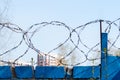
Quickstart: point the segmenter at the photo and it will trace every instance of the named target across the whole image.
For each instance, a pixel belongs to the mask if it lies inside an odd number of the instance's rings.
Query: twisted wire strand
[[[5,28],[7,28],[14,32],[18,33],[22,33],[23,31],[20,27],[14,24],[10,23],[0,23],[1,27],[2,25],[1,30]],[[10,49],[0,54],[0,56],[3,56],[4,54],[8,54],[7,53],[12,51],[19,47],[22,43],[23,41],[23,39],[21,39],[19,43],[17,45]],[[17,27],[12,27],[12,26],[16,26]]]

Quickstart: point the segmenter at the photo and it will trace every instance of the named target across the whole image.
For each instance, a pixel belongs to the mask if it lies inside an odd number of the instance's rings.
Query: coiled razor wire
[[[61,64],[67,66],[74,66],[82,64],[88,61],[91,61],[100,60],[100,57],[90,59],[89,56],[92,53],[90,52],[101,53],[101,50],[99,49],[95,49],[96,47],[100,47],[100,41],[96,42],[98,43],[93,44],[93,46],[92,47],[88,46],[81,38],[83,37],[80,35],[84,34],[82,32],[86,29],[87,29],[88,26],[92,24],[97,24],[96,28],[97,27],[99,27],[99,25],[100,21],[102,21],[102,23],[107,24],[103,27],[105,27],[103,31],[103,32],[108,33],[108,37],[109,37],[112,29],[117,28],[117,31],[115,32],[119,32],[118,33],[116,37],[113,41],[110,41],[108,38],[108,52],[110,52],[112,48],[115,48],[116,50],[120,50],[120,47],[115,44],[120,41],[120,18],[117,19],[113,21],[105,20],[98,20],[91,21],[83,25],[81,25],[75,28],[71,28],[71,27],[66,25],[65,23],[57,21],[45,22],[43,22],[31,25],[28,29],[29,30],[24,30],[20,28],[20,27],[15,24],[9,23],[0,23],[0,31],[2,31],[4,29],[8,29],[13,32],[19,34],[21,34],[22,39],[19,42],[19,43],[9,49],[4,51],[5,52],[0,53],[0,57],[1,57],[6,54],[10,55],[9,54],[9,52],[13,51],[20,47],[23,43],[26,45],[27,45],[27,50],[26,48],[25,52],[20,55],[12,62],[11,62],[4,60],[0,59],[0,62],[6,63],[17,64],[19,63],[16,63],[19,59],[23,57],[27,54],[29,50],[33,50],[34,51],[38,54],[41,54],[42,52],[42,55],[46,56],[46,55],[51,57],[52,58],[53,58],[59,62]],[[36,36],[36,33],[40,31],[41,28],[47,27],[50,26],[55,26],[65,28],[68,33],[69,33],[65,40],[60,44],[56,47],[46,53],[45,53],[39,49],[35,46],[33,41],[31,40],[35,37],[32,36]],[[66,54],[59,59],[58,59],[49,53],[51,53],[55,51],[61,47],[68,42],[69,40],[73,45],[74,46],[69,53]],[[72,55],[70,54],[73,54],[75,50],[78,50],[80,55],[81,54],[84,55],[84,60],[79,62],[70,64],[71,63],[64,63],[64,61],[63,60],[70,56]],[[72,37],[73,35],[77,35],[77,42],[74,41]],[[87,51],[87,52],[80,47],[81,44],[85,49],[86,47]],[[48,27],[47,29],[49,29]],[[39,35],[38,33],[37,35]],[[47,37],[46,35],[45,37]]]

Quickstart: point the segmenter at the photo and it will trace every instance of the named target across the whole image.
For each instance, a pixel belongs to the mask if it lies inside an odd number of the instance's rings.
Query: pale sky
[[[10,14],[10,19],[12,22],[17,24],[20,25],[25,28],[30,26],[31,25],[35,23],[38,23],[44,21],[52,21],[56,20],[59,21],[67,23],[65,24],[72,26],[70,27],[75,27],[90,21],[93,20],[99,19],[114,20],[118,18],[119,18],[120,11],[119,10],[120,4],[119,6],[120,1],[118,0],[23,0],[11,0],[10,6],[10,10],[11,16]]]
[[[120,5],[119,6],[120,0],[10,0],[8,4],[9,4],[7,9],[8,9],[6,13],[8,21],[15,24],[19,25],[22,29],[26,30],[33,24],[34,24],[47,21],[47,22],[54,21],[58,21],[63,22],[67,25],[73,28],[77,27],[90,21],[96,20],[97,19],[101,19],[110,20],[112,21],[120,17],[120,9],[119,11]],[[58,46],[58,42],[62,41],[63,42],[66,38],[68,36],[68,32],[64,32],[67,30],[61,29],[61,33],[58,28],[56,30],[52,32],[49,30],[45,29],[43,31],[44,35],[39,33],[38,32],[39,36],[34,37],[34,44],[39,44],[35,46],[39,49],[47,52],[48,51],[52,48],[50,47],[54,48],[54,44],[56,44],[56,42]],[[29,56],[28,63],[30,59],[32,57],[33,57],[30,53]],[[96,31],[95,30],[97,29],[95,28],[94,28],[90,30],[94,30],[93,31],[97,32],[100,30]],[[21,48],[17,51],[23,53],[20,50],[24,49],[22,48]],[[99,35],[96,40],[97,41],[99,41]],[[48,42],[48,38],[49,38],[49,41],[54,41],[52,42]],[[91,38],[89,35],[88,39],[92,39]],[[11,58],[13,57],[11,53]],[[50,35],[48,35],[49,33],[50,31]],[[91,32],[91,34],[95,34],[93,33]],[[87,45],[89,42],[88,40]],[[97,28],[98,30],[99,28],[99,27]],[[55,38],[52,37],[55,36]],[[32,52],[33,51],[29,52],[32,53]],[[5,3],[0,3],[3,4]],[[47,36],[49,37],[45,37],[46,36]],[[93,41],[95,42],[94,39]],[[46,44],[47,41],[48,43]],[[54,30],[53,28],[52,30]],[[96,35],[98,35],[97,33]],[[92,38],[94,38],[93,36]],[[35,56],[36,58],[36,55]]]

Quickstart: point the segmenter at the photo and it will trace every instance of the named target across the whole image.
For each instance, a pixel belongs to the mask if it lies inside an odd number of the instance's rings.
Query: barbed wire
[[[82,35],[84,30],[88,28],[87,27],[91,25],[92,24],[97,24],[98,28],[99,26],[100,20],[93,20],[95,21],[91,21],[83,25],[79,26],[75,28],[71,28],[71,27],[62,22],[56,21],[47,22],[43,22],[31,25],[28,29],[29,30],[24,30],[19,27],[18,25],[10,23],[0,23],[0,31],[1,31],[6,28],[15,33],[20,34],[21,34],[22,39],[21,39],[17,45],[16,43],[16,46],[10,48],[10,49],[3,51],[5,52],[0,53],[0,57],[6,54],[10,55],[9,54],[9,52],[13,51],[20,47],[22,45],[23,41],[27,47],[26,51],[20,55],[15,59],[14,60],[11,64],[17,64],[16,61],[17,61],[21,58],[25,56],[28,52],[29,50],[33,50],[34,51],[38,54],[44,54],[44,56],[46,55],[51,57],[60,62],[60,64],[67,66],[74,66],[82,64],[88,61],[93,61],[102,59],[99,57],[90,59],[89,56],[91,53],[92,52],[101,53],[101,50],[95,48],[100,47],[100,42],[94,43],[92,47],[91,47],[85,43],[82,39],[82,38],[81,34]],[[47,27],[47,29],[49,29],[48,26],[51,27],[55,27],[59,28],[60,27],[65,28],[66,32],[68,32],[68,36],[66,38],[63,42],[59,42],[62,44],[60,44],[56,47],[46,53],[43,52],[45,51],[42,51],[35,46],[33,40],[32,40],[36,34],[38,32],[43,28]],[[117,19],[113,21],[106,20],[102,20],[102,23],[107,25],[103,27],[105,27],[103,31],[103,32],[108,33],[108,37],[111,32],[112,28],[112,26],[115,26],[117,29],[118,34],[117,35],[114,40],[114,41],[111,42],[108,38],[108,42],[110,46],[109,45],[108,50],[109,52],[112,48],[116,48],[118,51],[120,48],[120,47],[116,46],[116,41],[117,43],[120,38],[120,18]],[[71,50],[59,59],[56,58],[58,57],[54,57],[54,56],[49,53],[51,53],[57,50],[68,42],[72,43],[73,47]],[[80,51],[77,53],[84,55],[84,60],[82,61],[80,61],[76,63],[65,63],[64,60],[65,59],[73,54],[75,50],[76,50]],[[77,39],[76,42],[74,41],[72,37],[73,35],[77,35]],[[1,60],[0,61],[0,62],[7,63],[11,63],[9,61]],[[80,46],[81,45],[88,51],[83,50]],[[115,23],[118,22],[119,22],[119,24]],[[38,33],[37,35],[39,35]],[[47,37],[46,35],[45,37]]]

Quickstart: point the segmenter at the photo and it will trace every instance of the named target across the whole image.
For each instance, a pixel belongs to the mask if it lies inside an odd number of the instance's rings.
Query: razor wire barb
[[[67,37],[64,42],[63,42],[53,49],[49,51],[47,51],[49,52],[43,55],[47,55],[57,60],[63,65],[72,66],[79,65],[87,61],[87,60],[91,61],[93,60],[97,60],[101,58],[99,58],[89,59],[88,56],[90,53],[91,52],[99,52],[99,53],[102,51],[94,49],[98,46],[100,46],[100,42],[99,42],[95,44],[93,45],[95,46],[90,47],[82,41],[81,37],[82,31],[84,31],[87,26],[92,24],[96,24],[97,22],[97,24],[101,21],[99,20],[93,20],[95,21],[91,21],[83,25],[81,25],[75,28],[72,28],[66,25],[65,23],[57,21],[45,22],[43,22],[31,25],[28,29],[27,31],[20,28],[18,25],[10,23],[0,23],[0,31],[6,28],[10,30],[15,33],[21,34],[22,39],[20,41],[16,46],[12,47],[11,48],[7,50],[2,53],[0,53],[0,56],[2,56],[6,54],[9,54],[9,52],[13,51],[18,48],[19,48],[19,47],[24,41],[27,46],[28,47],[25,52],[17,57],[12,64],[17,64],[16,61],[17,61],[21,58],[26,54],[27,54],[30,49],[34,50],[37,54],[42,54],[40,53],[44,52],[36,48],[33,42],[32,41],[33,35],[34,37],[36,33],[42,28],[46,27],[50,25],[52,26],[63,27],[68,31],[69,35],[68,37],[67,35]],[[120,49],[120,47],[118,47],[114,44],[119,40],[120,36],[120,18],[117,19],[113,21],[106,20],[102,20],[103,23],[107,24],[106,29],[105,27],[104,32],[108,33],[108,36],[111,31],[113,25],[117,27],[119,33],[117,35],[113,42],[112,43],[109,39],[108,42],[111,45],[108,47],[108,51],[110,51],[111,48],[114,47],[118,49]],[[66,43],[68,42],[68,39],[74,46],[74,48],[68,53],[60,59],[58,59],[55,57],[49,54],[56,50],[62,46]],[[81,62],[79,62],[75,64],[64,63],[63,60],[72,54],[75,50],[79,50],[81,53],[79,54],[83,54],[85,58],[85,60]],[[77,42],[76,44],[72,38],[72,35],[75,33],[77,36]],[[79,47],[79,45],[81,45],[85,47],[85,48],[89,50],[86,52]],[[10,63],[9,61],[1,60],[0,61],[1,62],[6,63]],[[118,20],[119,24],[116,23]],[[98,26],[99,28],[99,25]],[[34,31],[31,31],[32,30]]]

